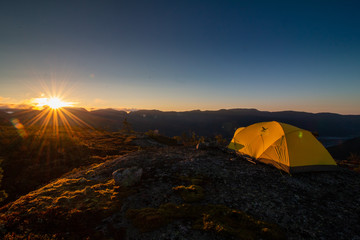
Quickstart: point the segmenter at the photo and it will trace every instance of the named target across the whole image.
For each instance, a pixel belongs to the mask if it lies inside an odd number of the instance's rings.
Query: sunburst
[[[47,91],[49,89],[45,86],[44,88],[46,92],[41,94],[41,97],[37,98],[33,98],[32,103],[32,107],[36,110],[40,110],[38,114],[25,123],[26,126],[31,127],[36,124],[40,124],[40,137],[43,137],[46,132],[52,131],[53,135],[59,136],[59,128],[61,125],[65,129],[69,136],[76,136],[78,133],[73,130],[73,126],[78,126],[84,129],[84,128],[94,130],[94,128],[82,120],[78,117],[74,115],[68,107],[73,107],[76,103],[64,99],[64,96],[60,95],[64,89],[58,89],[57,93],[56,90],[55,92],[56,87],[52,86],[53,92]]]
[[[33,99],[33,107],[38,110],[41,110],[47,106],[51,108],[52,109],[59,109],[65,107],[71,107],[75,104],[72,102],[68,102],[59,97],[52,97],[46,98],[48,97],[43,97],[41,98],[37,98]]]
[[[48,99],[48,104],[50,108],[55,109],[61,108],[63,107],[70,106],[67,102],[63,101],[60,99],[56,97],[55,97]]]

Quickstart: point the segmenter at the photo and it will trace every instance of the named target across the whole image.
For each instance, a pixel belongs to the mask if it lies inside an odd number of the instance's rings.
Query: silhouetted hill
[[[135,129],[140,131],[148,129],[157,129],[162,133],[170,136],[179,135],[183,132],[193,131],[200,135],[208,136],[210,135],[221,134],[227,137],[231,137],[235,129],[242,126],[246,126],[256,122],[269,121],[278,121],[288,123],[314,132],[318,132],[321,136],[360,136],[360,116],[356,115],[343,115],[327,113],[314,114],[312,113],[287,111],[283,112],[271,112],[259,111],[255,109],[229,109],[231,110],[207,111],[170,112],[152,111],[141,111],[133,112],[128,115],[128,119]]]
[[[321,137],[355,137],[360,136],[360,115],[344,115],[329,113],[320,113],[316,114],[312,113],[289,111],[275,112],[259,111],[255,109],[235,109],[212,111],[200,111],[200,110],[180,112],[164,112],[156,110],[141,110],[128,113],[111,109],[104,109],[92,111],[76,108],[65,108],[68,112],[90,125],[99,128],[116,131],[122,128],[125,117],[135,131],[145,131],[158,129],[161,134],[169,136],[177,136],[183,133],[189,133],[194,132],[198,135],[205,136],[213,136],[217,134],[221,134],[229,139],[232,136],[236,128],[249,125],[256,122],[269,121],[279,121],[294,125],[314,132],[318,132]],[[31,110],[19,110],[8,116],[17,118],[22,122],[26,122],[42,112]],[[68,116],[68,120],[71,125],[77,125],[80,123]]]
[[[103,118],[110,119],[117,121],[126,117],[127,113],[124,111],[120,111],[109,108],[110,109],[102,109],[91,111],[91,114],[94,115],[98,116]]]
[[[10,123],[8,119],[7,113],[3,111],[0,111],[0,125],[10,125]]]

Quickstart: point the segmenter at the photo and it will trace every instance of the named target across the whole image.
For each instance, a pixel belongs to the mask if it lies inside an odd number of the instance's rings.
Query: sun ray
[[[53,115],[53,135],[55,135],[58,139],[59,135],[58,116],[58,111],[54,110]]]
[[[72,129],[70,124],[64,115],[62,111],[59,111],[59,115],[60,119],[64,125],[65,129],[69,136],[73,136],[74,134],[73,130]]]
[[[89,128],[94,130],[94,128],[79,118],[77,117],[73,114],[67,110],[66,109],[62,109],[62,112],[63,110],[65,114],[75,121],[81,125],[83,125]]]
[[[41,120],[50,110],[51,109],[45,109],[33,118],[29,120],[26,124],[30,126],[32,126],[37,122]]]
[[[77,114],[78,111],[72,108],[76,103],[74,102],[66,101],[65,97],[68,93],[65,89],[65,83],[61,83],[57,89],[53,83],[52,87],[49,87],[42,81],[42,90],[39,94],[39,98],[33,98],[32,101],[33,110],[37,110],[36,114],[26,121],[24,125],[27,129],[33,133],[33,137],[41,141],[42,143],[38,151],[39,156],[44,153],[50,150],[49,146],[56,147],[53,149],[59,149],[65,140],[69,138],[76,142],[85,140],[89,138],[97,136],[101,133],[79,116]],[[29,111],[25,115],[33,114],[33,112]]]
[[[46,115],[45,119],[44,119],[42,124],[40,128],[40,137],[42,138],[44,135],[50,120],[52,116],[52,110],[50,110],[49,114]]]

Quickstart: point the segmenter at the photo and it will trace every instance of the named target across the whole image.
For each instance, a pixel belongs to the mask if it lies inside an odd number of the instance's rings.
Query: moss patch
[[[204,197],[204,191],[202,187],[197,185],[191,185],[187,187],[183,186],[178,186],[173,188],[174,191],[179,193],[185,202],[192,202],[201,201]]]
[[[6,209],[4,209],[5,213],[0,214],[0,225],[10,233],[11,239],[20,239],[21,236],[50,236],[59,239],[83,239],[102,233],[96,232],[95,228],[103,219],[120,210],[122,205],[122,200],[135,192],[130,189],[121,189],[115,185],[113,179],[103,182],[90,181],[84,178],[76,179],[68,179],[64,178],[56,181],[24,196],[17,200]],[[5,236],[0,234],[0,238]],[[102,239],[102,235],[98,238]]]
[[[199,230],[216,232],[223,235],[234,236],[240,239],[285,239],[285,236],[283,232],[277,225],[254,219],[254,218],[240,211],[228,208],[222,205],[193,205],[187,204],[177,205],[170,203],[162,205],[158,208],[129,209],[126,214],[127,218],[130,219],[134,226],[138,228],[142,232],[148,232],[159,228],[175,220],[191,220],[193,224],[193,228]]]

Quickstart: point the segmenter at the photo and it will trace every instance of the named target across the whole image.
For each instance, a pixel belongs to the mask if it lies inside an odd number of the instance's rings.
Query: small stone
[[[137,167],[131,167],[133,168],[119,169],[115,171],[114,171],[112,175],[115,181],[115,184],[121,187],[129,187],[134,185],[140,181],[143,171],[143,169],[142,168],[138,169]]]

